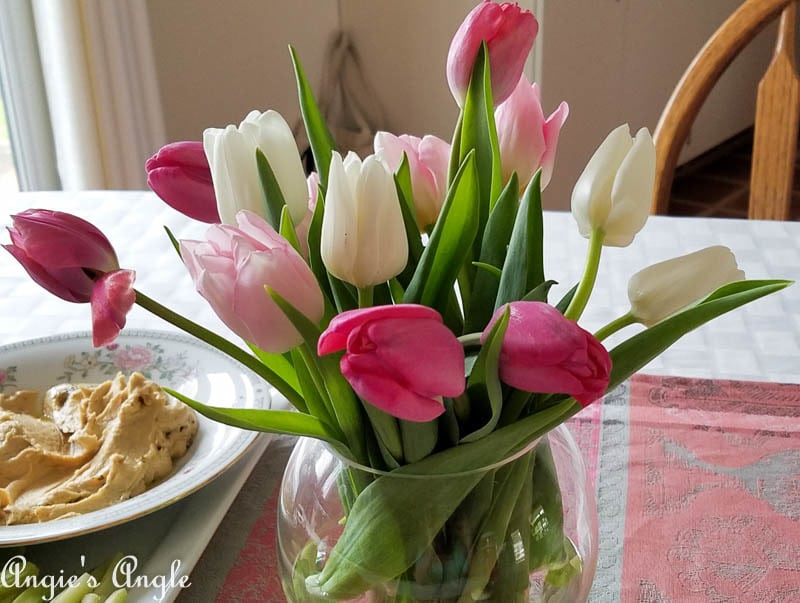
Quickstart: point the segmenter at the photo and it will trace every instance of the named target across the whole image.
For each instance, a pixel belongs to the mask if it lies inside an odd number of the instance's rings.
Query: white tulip
[[[637,322],[650,326],[673,314],[679,310],[699,300],[725,284],[745,279],[744,272],[738,268],[734,254],[726,246],[713,246],[689,254],[654,264],[634,274],[629,281],[628,294],[631,305],[630,313],[634,316]]]
[[[209,163],[221,221],[225,224],[235,225],[237,212],[243,209],[250,210],[263,218],[267,217],[262,188],[256,162],[256,148],[261,149],[269,163],[289,209],[289,213],[296,226],[303,218],[308,208],[308,194],[305,175],[296,142],[289,126],[282,116],[275,111],[269,110],[263,113],[252,110],[238,126],[230,125],[223,129],[211,128],[205,130],[203,138],[204,148]]]
[[[408,257],[408,247],[404,223],[392,173],[378,155],[371,155],[362,160],[351,151],[343,161],[340,153],[334,152],[331,161],[321,236],[321,254],[323,262],[329,272],[338,278],[363,289],[386,281],[400,273],[406,265]]]
[[[582,236],[589,238],[594,230],[599,229],[605,234],[603,245],[624,247],[631,243],[634,237],[644,225],[650,212],[655,176],[655,147],[649,131],[645,128],[639,129],[635,138],[631,138],[628,125],[624,124],[612,131],[598,148],[584,169],[573,190],[571,202],[572,212]]]

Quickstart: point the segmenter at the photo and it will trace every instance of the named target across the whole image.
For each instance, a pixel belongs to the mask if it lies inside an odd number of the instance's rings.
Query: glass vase
[[[546,602],[586,602],[596,566],[598,539],[595,494],[590,487],[581,453],[566,426],[561,426],[497,464],[457,474],[435,475],[378,471],[345,461],[321,441],[301,438],[289,459],[282,482],[278,510],[278,551],[280,576],[287,600],[292,603],[312,601],[388,603],[493,601],[499,603]],[[375,500],[376,496],[399,491],[422,493],[414,498],[414,504],[394,508],[392,499]],[[381,555],[372,555],[372,565],[362,562],[362,553],[384,547],[387,567],[400,558],[402,570],[385,569]],[[351,511],[360,503],[369,502],[369,513]],[[355,519],[347,538],[342,536],[345,524]],[[379,480],[384,480],[384,490],[373,485]],[[358,502],[358,496],[371,497]],[[347,541],[336,547],[340,538]]]

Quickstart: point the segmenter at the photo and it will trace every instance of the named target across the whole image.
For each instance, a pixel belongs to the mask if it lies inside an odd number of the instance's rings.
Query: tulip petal
[[[582,236],[589,237],[594,228],[605,224],[611,209],[611,196],[615,175],[633,145],[628,124],[623,124],[612,131],[601,144],[590,159],[574,186],[571,201],[571,209]]]
[[[433,420],[445,411],[442,401],[420,395],[385,375],[382,364],[368,355],[355,355],[347,354],[341,359],[340,366],[342,373],[359,396],[368,403],[395,417],[410,421],[423,422]]]
[[[431,307],[415,304],[396,304],[357,309],[342,312],[333,317],[326,329],[318,340],[317,351],[318,355],[324,355],[345,349],[347,344],[347,339],[352,331],[368,322],[392,318],[397,319],[419,319],[434,320],[441,323],[442,319],[441,315]]]
[[[542,170],[541,183],[542,190],[544,190],[549,183],[551,179],[554,168],[556,154],[560,132],[569,114],[569,107],[567,103],[562,101],[559,106],[545,121],[543,130],[545,145],[545,150],[540,160]]]
[[[369,351],[377,361],[393,373],[399,381],[423,396],[457,396],[463,393],[465,385],[463,348],[451,331],[438,320],[398,318],[368,322],[352,331],[348,339],[347,349],[349,354]]]
[[[91,305],[93,330],[93,347],[101,347],[112,343],[126,323],[126,316],[133,306],[135,299],[135,294],[133,287],[135,273],[130,270],[118,270],[101,276],[95,282],[90,301]]]
[[[603,244],[613,246],[628,246],[636,235],[645,224],[650,212],[655,176],[655,149],[651,135],[645,127],[638,131],[631,148],[624,160],[620,165],[610,195],[612,208],[606,220],[604,229],[606,234]]]

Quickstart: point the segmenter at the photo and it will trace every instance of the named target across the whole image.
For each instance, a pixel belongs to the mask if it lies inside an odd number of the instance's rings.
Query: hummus
[[[0,395],[0,525],[40,522],[99,509],[137,495],[171,472],[174,460],[185,454],[197,431],[198,423],[193,410],[169,397],[159,386],[137,372],[127,378],[119,373],[113,380],[97,385],[59,385],[48,390],[42,400],[36,391],[22,391],[9,395]]]

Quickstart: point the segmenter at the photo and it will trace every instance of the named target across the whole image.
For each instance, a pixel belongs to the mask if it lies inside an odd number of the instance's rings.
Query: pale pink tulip
[[[525,188],[536,171],[541,168],[541,188],[544,189],[551,180],[560,130],[567,118],[569,110],[566,102],[561,102],[558,108],[546,119],[541,106],[540,91],[537,83],[531,84],[523,74],[513,92],[505,101],[496,108],[495,116],[504,182],[507,182],[513,172],[517,173],[521,188]]]
[[[529,302],[517,301],[506,305],[510,308],[509,321],[501,349],[500,364],[500,379],[509,385],[529,392],[569,394],[585,406],[601,397],[608,387],[611,367],[611,360],[607,351],[593,335],[562,315],[557,309],[543,302]],[[493,325],[507,306],[502,306],[495,314],[483,334],[484,341]]]
[[[209,164],[205,154],[202,141],[183,141],[168,144],[162,148],[146,162],[147,180],[148,186],[167,204],[187,216],[206,223],[216,223],[220,222]]]
[[[538,30],[538,23],[531,12],[520,8],[516,3],[496,3],[489,0],[484,0],[469,13],[458,29],[450,45],[447,61],[447,78],[450,89],[459,106],[463,106],[476,56],[483,40],[487,43],[489,58],[493,101],[496,106],[504,101],[512,92],[519,79]]]
[[[300,223],[295,226],[295,230],[300,246],[301,253],[305,259],[308,259],[309,252],[308,239],[309,230],[317,202],[320,180],[317,172],[311,172],[307,178],[307,182],[309,197],[307,211]]]
[[[430,226],[435,223],[446,196],[450,147],[449,143],[433,135],[427,135],[422,138],[409,135],[396,136],[387,132],[381,131],[376,134],[374,141],[375,154],[380,154],[391,170],[396,172],[400,167],[404,153],[408,159],[417,224],[421,231],[425,231]]]
[[[9,229],[11,244],[2,246],[17,259],[34,281],[58,297],[74,303],[91,303],[94,331],[93,337],[95,346],[107,345],[113,341],[125,323],[125,318],[135,299],[133,287],[134,272],[120,269],[116,255],[110,243],[103,233],[90,223],[71,214],[41,209],[30,209],[12,217],[12,225]]]
[[[341,371],[358,395],[366,402],[400,419],[421,422],[432,420],[444,412],[441,396],[459,396],[465,389],[463,348],[455,336],[442,322],[441,316],[433,309],[425,306],[406,304],[398,304],[346,311],[334,317],[318,341],[318,353],[322,355],[346,349],[340,363]]]
[[[210,304],[222,321],[234,332],[245,340],[268,352],[284,353],[302,342],[302,337],[266,291],[264,286],[269,286],[313,322],[320,321],[324,309],[322,293],[312,272],[298,252],[263,219],[252,212],[243,210],[236,214],[237,226],[213,225],[207,230],[207,241],[181,240],[181,252],[198,291]]]

